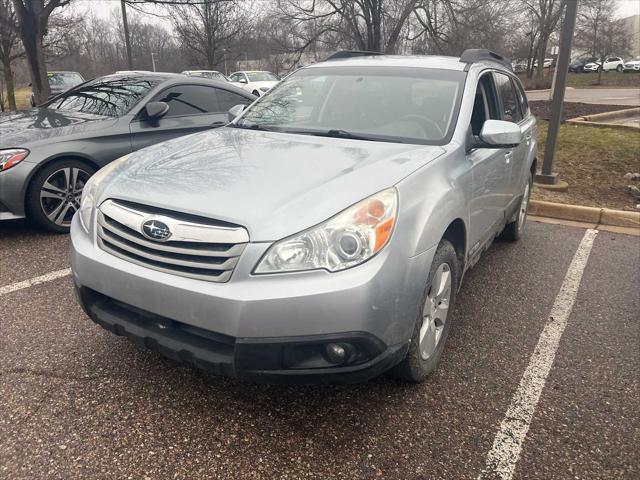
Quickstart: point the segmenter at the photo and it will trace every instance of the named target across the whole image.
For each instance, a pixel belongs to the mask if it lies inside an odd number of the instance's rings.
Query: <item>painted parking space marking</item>
[[[486,458],[485,467],[479,475],[478,480],[496,479],[511,480],[517,463],[537,405],[554,361],[558,346],[574,304],[580,284],[593,244],[598,232],[589,228],[585,233],[572,260],[541,335],[507,411],[494,440],[493,445]]]
[[[31,278],[23,281],[7,285],[0,287],[0,296],[2,296],[23,289],[71,275],[71,268],[59,270],[50,272],[40,276]]]

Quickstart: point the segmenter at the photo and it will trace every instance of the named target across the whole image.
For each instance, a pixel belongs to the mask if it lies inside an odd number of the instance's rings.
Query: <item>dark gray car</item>
[[[137,74],[133,75],[113,75],[99,78],[78,86],[38,108],[0,115],[0,221],[27,217],[41,227],[58,232],[68,231],[73,214],[78,210],[83,187],[91,175],[100,168],[115,159],[138,149],[183,135],[221,126],[228,123],[228,108],[238,104],[249,104],[255,99],[253,95],[229,84],[206,79],[175,74]]]

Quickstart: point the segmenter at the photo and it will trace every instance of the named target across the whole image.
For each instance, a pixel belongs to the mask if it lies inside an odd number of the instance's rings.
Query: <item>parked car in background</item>
[[[607,57],[602,65],[603,71],[610,71],[615,70],[622,73],[624,66],[624,60],[620,57]]]
[[[84,82],[85,80],[80,73],[71,71],[53,71],[47,73],[47,76],[50,88],[50,92],[49,100],[57,95],[66,91],[75,86]],[[35,97],[32,91],[30,98],[31,107],[36,106]]]
[[[274,86],[281,80],[274,74],[267,71],[240,71],[234,73],[229,76],[229,81],[244,90],[258,96],[262,96]]]
[[[597,72],[601,69],[604,71],[611,71],[615,70],[622,73],[624,66],[624,60],[619,57],[606,57],[604,62],[595,61],[588,63],[584,66],[584,72]]]
[[[640,57],[638,57],[634,60],[628,61],[624,63],[623,68],[623,72],[627,73],[634,72],[640,72]]]
[[[120,158],[89,180],[71,230],[73,277],[81,304],[92,320],[106,329],[189,365],[251,381],[323,383],[364,381],[390,369],[403,380],[420,383],[438,366],[452,322],[455,302],[463,276],[497,235],[514,241],[523,236],[536,153],[536,120],[530,111],[522,85],[505,59],[485,50],[464,51],[462,58],[370,55],[366,52],[339,52],[327,60],[296,71],[223,128],[167,142]]]
[[[601,63],[596,61],[586,63],[583,67],[583,72],[598,72],[601,68]]]
[[[555,60],[552,58],[545,58],[543,64],[543,68],[550,68],[555,65]],[[539,62],[535,61],[533,67],[537,69],[538,63]]]
[[[116,158],[141,148],[183,135],[222,126],[228,122],[228,109],[237,104],[250,104],[256,97],[227,83],[175,74],[145,74],[112,75],[98,78],[75,87],[39,107],[26,111],[0,114],[0,221],[26,217],[41,227],[56,232],[68,231],[73,214],[78,210],[83,187],[94,172]]]
[[[185,75],[197,77],[208,78],[214,80],[223,81],[228,82],[229,80],[224,74],[218,71],[212,70],[188,70],[186,71],[180,72]]]
[[[589,63],[595,62],[597,59],[593,57],[582,57],[572,62],[569,66],[569,72],[578,73],[583,73],[585,65]]]

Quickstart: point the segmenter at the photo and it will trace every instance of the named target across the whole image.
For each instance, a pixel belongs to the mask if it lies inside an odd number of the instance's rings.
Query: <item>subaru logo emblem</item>
[[[162,242],[168,240],[172,234],[167,224],[159,220],[155,219],[150,219],[145,221],[142,225],[141,230],[142,234],[147,238],[156,241]]]

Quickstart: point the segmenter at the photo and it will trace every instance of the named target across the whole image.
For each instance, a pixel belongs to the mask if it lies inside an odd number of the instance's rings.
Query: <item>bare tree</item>
[[[194,64],[204,66],[208,69],[212,69],[222,61],[223,57],[230,48],[232,42],[246,30],[249,24],[249,14],[244,10],[239,2],[212,0],[202,0],[201,2],[176,5],[171,6],[168,10],[178,39]]]
[[[29,64],[33,93],[37,104],[46,101],[50,94],[50,87],[47,79],[45,57],[44,38],[47,33],[49,19],[54,10],[67,4],[72,0],[13,0],[18,20],[20,35]]]
[[[535,63],[536,67],[535,72],[535,84],[537,88],[543,86],[544,61],[549,41],[553,33],[557,30],[565,5],[568,0],[521,0],[525,8],[527,13],[533,17],[536,24],[532,30],[537,32],[537,36],[536,59]]]
[[[583,0],[579,6],[577,34],[575,40],[577,45],[589,51],[592,57],[599,58],[602,64],[609,55],[622,55],[628,52],[630,40],[620,21],[616,19],[616,3],[612,0]],[[598,71],[598,78],[597,83],[601,84],[602,66]]]
[[[24,51],[19,43],[19,35],[16,14],[11,0],[0,0],[0,60],[4,78],[4,82],[6,90],[6,97],[9,110],[16,110],[16,104],[12,63],[17,59],[24,55]],[[0,102],[0,107],[4,112],[4,97]]]
[[[515,20],[516,4],[515,0],[504,0],[500,2],[493,0],[422,0],[416,5],[414,20],[409,39],[413,46],[412,50],[417,53],[431,53],[453,55],[460,54],[465,48],[484,48],[504,52],[506,45],[505,40],[513,29],[513,24]]]
[[[339,40],[343,47],[354,47],[362,50],[391,53],[395,52],[408,19],[416,7],[419,0],[278,0],[277,4],[280,17],[285,21],[289,21],[293,29],[292,34],[298,37],[298,49],[305,49],[314,43],[326,41],[327,37]]]

